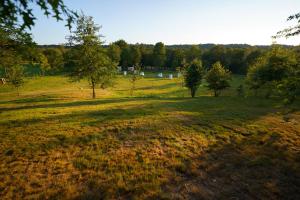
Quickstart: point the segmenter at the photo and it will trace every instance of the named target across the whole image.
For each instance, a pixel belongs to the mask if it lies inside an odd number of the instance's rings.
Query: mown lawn
[[[285,108],[278,99],[266,99],[259,97],[237,97],[236,87],[243,82],[243,77],[234,77],[231,89],[225,91],[221,97],[216,98],[202,85],[199,90],[197,98],[190,98],[187,90],[181,87],[181,79],[172,79],[144,78],[137,81],[137,90],[130,97],[130,86],[128,78],[119,77],[114,88],[103,90],[97,90],[97,99],[90,99],[91,91],[86,82],[72,83],[62,76],[49,76],[28,79],[20,92],[20,96],[8,86],[0,86],[0,195],[1,199],[300,199],[300,103]]]

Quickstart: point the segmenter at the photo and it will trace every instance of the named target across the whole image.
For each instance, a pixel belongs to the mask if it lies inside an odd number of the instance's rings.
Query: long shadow
[[[173,87],[178,86],[178,83],[167,83],[169,84],[158,85],[143,87],[137,87],[137,90],[145,90],[149,89],[150,90],[154,89],[155,90],[168,89]]]
[[[37,96],[28,98],[16,99],[17,100],[4,101],[0,101],[0,104],[18,104],[31,103],[35,103],[48,102],[56,100],[60,100],[60,98],[57,98],[53,96],[47,95],[40,95],[42,96]]]
[[[250,119],[250,118],[266,114],[266,113],[273,109],[274,103],[276,101],[269,100],[265,100],[255,101],[251,98],[244,99],[231,97],[221,97],[217,98],[206,96],[202,96],[197,98],[183,97],[162,97],[140,98],[126,98],[104,99],[90,100],[69,102],[59,103],[43,104],[31,105],[8,108],[0,108],[0,111],[8,111],[21,110],[41,108],[52,108],[73,107],[91,105],[98,105],[114,103],[119,103],[137,101],[142,101],[146,102],[145,106],[137,106],[137,108],[125,109],[124,110],[128,110],[128,113],[137,111],[137,109],[141,111],[146,110],[152,109],[158,111],[164,110],[166,108],[173,108],[173,111],[178,111],[201,112],[218,116],[222,117],[223,114],[225,118],[229,114],[234,114],[238,116],[244,115]],[[93,116],[94,111],[89,112],[81,111],[81,112],[69,115],[61,115],[63,118],[89,115]],[[52,119],[57,119],[61,116],[55,115]],[[51,118],[43,117],[43,120],[51,120]],[[153,102],[149,105],[146,104],[150,101],[156,101],[158,102]],[[249,112],[254,109],[258,110],[255,112]],[[96,112],[107,112],[102,110]],[[114,109],[106,111],[110,112]],[[249,111],[248,114],[244,112]]]
[[[0,108],[0,112],[9,111],[24,110],[28,109],[47,108],[53,108],[70,107],[81,106],[92,105],[96,105],[114,103],[120,103],[125,102],[134,101],[137,99],[135,98],[115,98],[111,99],[104,99],[90,100],[78,101],[78,100],[70,102],[56,103],[42,104],[32,105],[28,105],[13,107]],[[44,102],[48,102],[53,101],[53,99],[51,100],[38,101],[38,100],[35,102],[30,101],[31,97],[29,100],[27,99],[18,100],[18,103],[23,102],[29,103]],[[14,103],[14,101],[9,101],[12,103]],[[57,100],[62,100],[60,99],[54,99]]]
[[[10,128],[42,124],[51,122],[60,124],[67,123],[78,123],[84,126],[94,126],[101,127],[105,129],[104,124],[113,122],[115,120],[119,121],[124,120],[133,120],[142,117],[161,115],[162,118],[177,118],[177,116],[172,116],[172,113],[182,111],[192,113],[192,120],[183,118],[182,122],[182,126],[192,127],[199,131],[206,131],[210,129],[215,125],[223,127],[226,124],[231,124],[243,122],[254,119],[274,111],[274,110],[269,101],[257,103],[250,99],[242,102],[239,98],[235,99],[228,97],[217,98],[209,97],[201,97],[197,98],[161,98],[139,99],[145,101],[145,105],[132,105],[127,108],[123,108],[122,105],[102,110],[78,111],[67,114],[56,114],[48,116],[42,116],[38,118],[18,120],[10,120],[2,122],[0,124],[3,128]],[[66,106],[95,105],[105,102],[107,103],[138,100],[135,98],[130,99],[117,99],[77,102],[64,103],[51,105],[43,105],[43,107],[58,108]],[[61,144],[67,146],[73,143],[66,142]],[[74,139],[73,141],[81,142],[81,140]],[[118,130],[107,130],[113,132]],[[128,127],[122,127],[126,129]],[[54,146],[50,144],[49,146]]]
[[[300,156],[284,146],[278,146],[278,142],[283,138],[278,134],[261,133],[251,136],[243,136],[241,140],[232,137],[226,142],[220,140],[208,147],[203,156],[190,158],[189,163],[198,164],[197,173],[190,175],[189,165],[185,171],[171,171],[172,177],[180,176],[180,181],[167,183],[167,187],[162,189],[167,193],[179,193],[183,199],[299,199],[298,189],[300,179],[299,164]],[[270,100],[260,100],[226,97],[215,98],[211,97],[199,97],[197,98],[149,98],[113,99],[77,102],[60,103],[55,106],[59,108],[65,106],[94,105],[105,102],[109,103],[122,101],[141,100],[145,101],[146,105],[133,105],[127,108],[120,106],[105,110],[80,111],[68,114],[51,116],[30,120],[15,120],[0,125],[11,127],[24,126],[51,121],[60,123],[79,122],[83,125],[102,127],[104,123],[109,125],[113,120],[132,120],[142,117],[161,114],[162,119],[173,117],[172,113],[182,111],[192,113],[193,120],[179,119],[181,126],[191,127],[197,126],[208,130],[213,129],[215,124],[224,125],[240,121],[244,123],[275,111],[274,102]],[[123,124],[121,128],[113,127],[109,129],[105,125],[101,131],[84,135],[68,136],[61,134],[53,135],[48,142],[44,143],[29,144],[31,151],[36,152],[47,150],[72,147],[73,145],[80,146],[90,145],[94,140],[102,140],[113,135],[121,144],[130,141],[147,141],[153,134],[138,138],[136,133],[143,133],[134,124],[131,128]],[[99,197],[99,190],[89,191],[90,197]],[[158,135],[156,136],[157,141],[169,140]],[[128,193],[120,191],[120,197],[127,197]],[[188,189],[192,185],[199,189]],[[206,176],[199,176],[202,172]],[[81,197],[88,197],[86,193]]]
[[[171,182],[169,186],[164,188],[167,193],[177,191],[180,198],[187,199],[300,199],[300,195],[299,191],[300,185],[300,157],[299,153],[291,148],[287,148],[285,141],[281,135],[277,133],[268,134],[264,134],[254,135],[245,137],[241,140],[232,138],[230,142],[226,142],[218,141],[207,149],[202,157],[193,158],[191,162],[198,166],[197,171],[191,176],[189,167],[187,167],[186,172],[180,174],[181,178],[177,183]],[[188,189],[193,187],[193,191]]]
[[[163,112],[185,111],[200,114],[205,117],[201,119],[207,120],[218,119],[219,121],[230,120],[250,120],[277,110],[273,107],[276,105],[276,101],[268,100],[264,100],[256,101],[252,98],[245,99],[236,97],[221,97],[217,98],[205,96],[195,98],[184,98],[180,97],[168,98],[161,97],[149,98],[125,98],[111,99],[93,100],[59,103],[36,105],[32,105],[0,109],[1,112],[5,111],[20,110],[42,108],[53,108],[72,107],[90,105],[97,105],[115,103],[119,103],[135,101],[144,101],[145,105],[132,106],[127,109],[123,109],[122,105],[105,110],[89,111],[81,111],[70,114],[56,115],[32,119],[6,121],[1,123],[2,125],[9,124],[12,126],[17,124],[21,125],[23,124],[38,123],[51,120],[59,120],[63,121],[68,119],[87,118],[95,118],[103,116],[112,117],[116,119],[119,117],[125,116],[129,119],[132,117],[139,117],[139,115],[153,115],[159,112],[165,111]]]

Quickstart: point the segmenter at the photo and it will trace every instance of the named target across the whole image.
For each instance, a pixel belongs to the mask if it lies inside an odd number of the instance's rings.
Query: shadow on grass
[[[216,136],[217,141],[206,149],[202,156],[184,156],[186,166],[179,168],[173,168],[166,162],[171,178],[177,179],[158,186],[172,199],[299,199],[298,189],[300,177],[299,154],[290,150],[285,144],[281,145],[284,140],[280,133],[258,131],[247,136],[239,135],[235,137],[237,133],[231,129],[227,130],[225,125],[245,123],[276,111],[274,100],[263,100],[255,101],[255,97],[246,99],[233,97],[200,97],[196,98],[129,98],[71,102],[41,105],[45,108],[57,108],[87,105],[95,105],[107,103],[125,103],[105,110],[93,110],[87,111],[83,110],[68,114],[48,116],[31,120],[17,120],[8,122],[2,125],[10,127],[20,127],[40,124],[42,129],[44,123],[49,122],[64,124],[76,122],[88,127],[92,126],[101,127],[102,129],[85,135],[81,134],[70,136],[62,134],[51,135],[48,142],[29,144],[33,152],[44,151],[61,148],[66,149],[75,145],[83,151],[89,147],[93,148],[88,153],[102,152],[105,156],[110,150],[115,152],[119,149],[118,145],[131,142],[141,143],[145,146],[151,146],[150,139],[161,145],[164,151],[171,151],[179,145],[184,145],[174,141],[173,147],[170,143],[171,139],[167,137],[158,125],[172,127],[172,123],[176,123],[187,128],[200,128],[199,135],[203,129],[214,131],[219,134],[223,132],[233,132],[226,141]],[[77,198],[82,199],[95,199],[108,198],[117,191],[118,198],[131,199],[151,189],[147,188],[147,183],[141,183],[139,177],[133,178],[132,185],[125,189],[109,181],[105,183],[98,181],[98,178],[92,175],[88,178],[95,181],[92,187],[90,183],[84,182],[78,184],[81,188],[88,188]],[[113,126],[113,121],[133,120],[149,116],[157,116],[159,122],[144,127],[124,123],[119,126]],[[76,162],[80,167],[80,172],[84,176],[83,169],[92,170],[96,167],[103,168],[102,164],[95,160],[90,167],[80,160]],[[131,105],[125,108],[126,102],[142,100],[145,105]],[[186,133],[175,130],[171,134],[181,134],[177,138],[183,137]],[[186,112],[192,114],[192,118],[181,118]],[[159,193],[149,199],[158,199],[163,198]],[[98,141],[103,141],[107,146],[96,146]],[[181,153],[175,153],[174,157],[183,158]],[[116,144],[112,145],[108,138],[113,138]],[[122,167],[117,159],[115,168]],[[216,129],[216,125],[223,125],[224,129]],[[135,151],[133,144],[129,149]],[[132,167],[130,163],[124,167]],[[107,175],[118,176],[114,174],[104,174]],[[117,173],[122,175],[122,171]]]
[[[201,157],[195,158],[191,161],[193,165],[186,166],[186,170],[180,173],[180,181],[172,181],[164,187],[165,192],[175,194],[172,198],[179,199],[299,199],[300,195],[299,191],[300,185],[300,154],[292,148],[287,148],[287,144],[282,135],[278,133],[266,133],[261,132],[260,134],[255,134],[241,139],[233,138],[228,142],[217,141],[215,144],[211,145]]]
[[[116,110],[112,104],[112,109],[107,108],[104,110],[80,111],[69,114],[55,115],[48,117],[43,117],[34,119],[22,120],[13,120],[8,122],[16,123],[22,125],[22,123],[34,123],[52,120],[61,120],[62,122],[67,121],[70,119],[78,120],[78,116],[80,119],[91,118],[106,117],[116,119],[130,119],[133,117],[138,117],[142,115],[153,115],[163,111],[167,112],[180,111],[184,111],[196,113],[202,113],[207,118],[213,116],[221,120],[228,119],[248,119],[250,120],[274,111],[274,106],[276,105],[276,101],[264,99],[257,101],[253,98],[249,98],[227,97],[227,96],[216,98],[208,96],[203,96],[198,98],[182,97],[167,98],[163,97],[139,98],[126,98],[104,99],[90,100],[69,102],[45,104],[29,105],[15,107],[1,108],[0,111],[14,111],[30,109],[45,108],[52,108],[56,109],[69,107],[102,105],[106,104],[121,103]],[[145,103],[141,105],[133,105],[126,109],[126,102],[142,101]],[[21,100],[27,102],[30,100]]]
[[[144,87],[137,87],[137,90],[156,90],[169,89],[175,87],[179,85],[179,83],[167,83],[169,84],[157,85],[150,86]]]
[[[0,104],[11,104],[16,103],[16,104],[33,103],[50,102],[52,101],[59,100],[59,98],[55,98],[54,96],[46,95],[40,95],[42,96],[38,96],[27,98],[18,99],[9,101],[0,101]]]
[[[241,98],[223,97],[218,98],[210,97],[200,97],[198,98],[137,98],[113,99],[86,101],[82,101],[42,105],[30,106],[30,108],[55,108],[70,107],[86,105],[93,105],[115,103],[124,103],[123,104],[100,109],[88,110],[82,110],[66,114],[50,114],[47,116],[41,116],[37,118],[16,120],[9,120],[1,122],[0,124],[5,129],[9,129],[17,127],[30,126],[42,129],[45,124],[53,125],[64,124],[71,127],[75,124],[84,127],[98,127],[105,131],[107,128],[104,126],[113,122],[121,123],[125,120],[134,120],[152,116],[159,119],[169,119],[174,122],[182,117],[182,126],[191,127],[198,131],[205,131],[212,128],[216,125],[221,127],[227,124],[241,124],[267,114],[274,111],[273,102],[269,100],[256,102],[251,99],[241,101]],[[46,145],[52,148],[57,147],[57,144],[67,146],[75,143],[80,144],[82,140],[85,144],[85,139],[80,137],[79,139],[71,139],[69,144],[67,139],[59,143],[55,139],[53,146],[51,143]],[[139,100],[144,101],[144,104],[131,105],[127,108],[126,103],[132,101],[137,101]],[[113,129],[107,131],[116,132],[123,132],[114,126]],[[191,114],[186,121],[184,112]],[[27,109],[28,107],[21,107],[18,109]],[[3,137],[10,137],[8,135]],[[122,127],[126,129],[127,127]]]
[[[28,109],[47,108],[53,108],[72,107],[79,106],[94,105],[98,105],[112,103],[120,103],[125,102],[134,101],[137,99],[133,98],[116,98],[112,99],[101,99],[93,100],[77,101],[58,103],[41,104],[33,105],[28,105],[13,107],[0,108],[0,112],[9,111],[24,110]],[[44,98],[26,98],[24,99],[17,100],[11,101],[7,101],[6,104],[11,103],[33,103],[46,102],[50,102],[54,100],[62,100],[64,99]]]

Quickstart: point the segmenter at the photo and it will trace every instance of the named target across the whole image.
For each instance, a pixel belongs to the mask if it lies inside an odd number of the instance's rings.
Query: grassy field
[[[232,88],[224,92],[221,97],[216,98],[202,85],[199,90],[197,98],[190,98],[188,91],[182,87],[179,79],[144,78],[137,81],[137,90],[130,97],[130,86],[128,78],[119,77],[114,88],[103,90],[97,90],[97,99],[91,99],[91,91],[85,81],[73,83],[63,76],[29,78],[20,91],[20,96],[9,86],[0,86],[0,199],[300,199],[300,103],[285,108],[278,99],[266,99],[258,97],[237,98],[236,87],[243,82],[243,77],[236,76],[232,81]]]

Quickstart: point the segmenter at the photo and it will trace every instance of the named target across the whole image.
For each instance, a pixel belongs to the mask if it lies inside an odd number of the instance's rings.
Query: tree
[[[0,69],[3,69],[4,75],[8,80],[8,82],[14,86],[18,91],[19,95],[19,88],[24,82],[24,72],[23,65],[30,63],[35,55],[34,51],[36,46],[32,41],[31,35],[18,28],[10,26],[4,26],[0,24]]]
[[[113,44],[117,45],[120,49],[121,51],[120,58],[120,62],[119,62],[123,69],[125,69],[130,66],[131,60],[129,45],[125,42],[127,41],[120,39],[122,40],[119,40],[113,43]]]
[[[70,30],[72,23],[77,19],[77,13],[71,10],[64,4],[63,0],[2,0],[0,3],[0,24],[3,24],[15,27],[21,27],[21,29],[27,28],[31,29],[32,26],[34,26],[36,18],[32,12],[32,8],[34,4],[43,11],[45,16],[51,16],[57,20],[57,21],[66,19],[67,23],[66,25]]]
[[[136,66],[135,69],[135,71],[131,76],[130,80],[131,84],[130,95],[133,96],[133,93],[136,88],[136,83],[137,81],[140,77],[140,66]]]
[[[140,45],[141,57],[141,65],[142,67],[147,66],[153,66],[153,62],[151,61],[153,61],[152,56],[152,49],[148,47],[145,45]]]
[[[277,32],[276,36],[274,36],[274,38],[285,37],[290,37],[295,36],[300,34],[300,12],[298,13],[297,13],[288,17],[287,20],[288,21],[296,20],[294,21],[296,21],[296,25],[293,26],[285,29],[281,31]]]
[[[122,49],[121,58],[121,64],[123,68],[127,69],[128,66],[129,68],[132,64],[132,58],[130,50],[130,47],[126,46],[126,47]]]
[[[229,70],[233,73],[238,74],[246,74],[247,70],[246,61],[246,50],[242,48],[229,48],[231,49],[227,49],[226,55],[227,57],[227,61]]]
[[[28,62],[33,58],[35,54],[33,50],[36,48],[36,44],[32,41],[31,35],[18,28],[15,28],[11,26],[4,26],[0,25],[0,67],[4,69],[6,72],[6,68],[11,66],[14,65],[22,64],[26,62]],[[21,63],[16,63],[16,61],[18,61]]]
[[[47,59],[53,73],[54,72],[61,71],[63,68],[64,64],[64,60],[62,51],[56,48],[48,48],[44,50],[43,53],[47,58]]]
[[[173,69],[177,69],[175,68],[180,67],[184,60],[185,59],[184,52],[182,49],[175,49],[172,54],[171,59],[171,68]]]
[[[122,40],[119,40],[113,43],[114,44],[119,46],[122,51],[123,49],[128,47],[128,45],[125,40],[121,39]]]
[[[201,53],[202,55],[201,48],[200,50],[199,46],[194,45],[190,47],[186,52],[186,56],[187,62],[191,62],[195,59],[200,59],[201,57]]]
[[[121,59],[121,49],[118,45],[114,44],[110,44],[108,48],[107,53],[110,59],[114,62],[119,64],[119,63]]]
[[[71,73],[74,69],[76,65],[76,62],[75,62],[79,56],[76,48],[69,48],[65,51],[64,56],[64,72]]]
[[[70,44],[74,45],[76,49],[76,58],[74,61],[74,67],[70,74],[71,78],[74,80],[80,80],[87,77],[93,91],[92,97],[96,99],[95,86],[100,85],[102,89],[110,84],[116,72],[117,65],[107,56],[102,47],[100,37],[98,34],[100,27],[95,24],[92,17],[86,16],[82,14],[78,19],[76,26],[76,30],[72,32],[72,34],[69,38]]]
[[[166,59],[166,50],[164,44],[161,42],[159,42],[155,44],[153,51],[153,65],[157,67],[162,68],[164,66]]]
[[[284,96],[284,103],[289,104],[293,103],[300,95],[300,70],[298,68],[298,70],[293,72],[295,73],[288,78],[283,79],[277,86],[279,93],[283,98]]]
[[[245,61],[246,69],[245,74],[247,74],[247,72],[250,66],[254,65],[255,61],[256,62],[258,58],[262,56],[263,54],[262,50],[261,50],[257,48],[248,48],[247,51]]]
[[[130,59],[131,57],[130,62],[131,60],[130,64],[134,66],[139,66],[141,62],[141,53],[139,47],[134,45],[135,46],[131,46],[130,49]]]
[[[38,52],[38,61],[41,72],[41,76],[42,75],[44,76],[46,71],[50,70],[51,68],[50,63],[49,65],[47,57],[44,54],[40,52],[39,54]]]
[[[288,88],[293,89],[289,86],[295,85],[295,83],[288,84],[288,80],[297,80],[298,69],[299,69],[297,62],[296,56],[293,51],[283,48],[279,46],[274,45],[271,50],[257,60],[254,65],[251,66],[248,72],[247,77],[247,84],[249,85],[250,89],[254,89],[256,91],[261,88],[266,88],[267,86],[266,97],[268,97],[271,95],[272,91],[276,91],[279,85],[281,85],[281,93],[285,93],[282,91],[284,84]]]
[[[24,83],[24,76],[23,67],[19,65],[14,65],[7,69],[6,73],[6,77],[9,81],[10,84],[14,86],[17,90],[19,96],[19,87],[23,85]]]
[[[185,75],[185,86],[190,89],[191,95],[193,97],[195,97],[196,92],[199,87],[201,83],[204,72],[204,70],[202,66],[202,62],[199,60],[194,60],[186,70]]]
[[[208,51],[203,53],[202,59],[203,61],[204,66],[207,68],[211,67],[213,64],[219,61],[221,64],[227,66],[228,64],[228,59],[227,50],[224,46],[220,45],[218,45],[213,47]]]
[[[208,84],[208,87],[209,89],[214,91],[214,96],[216,97],[220,95],[221,91],[228,87],[230,87],[229,80],[231,79],[230,74],[230,72],[224,68],[220,62],[216,62],[208,72],[206,76],[206,80]]]

